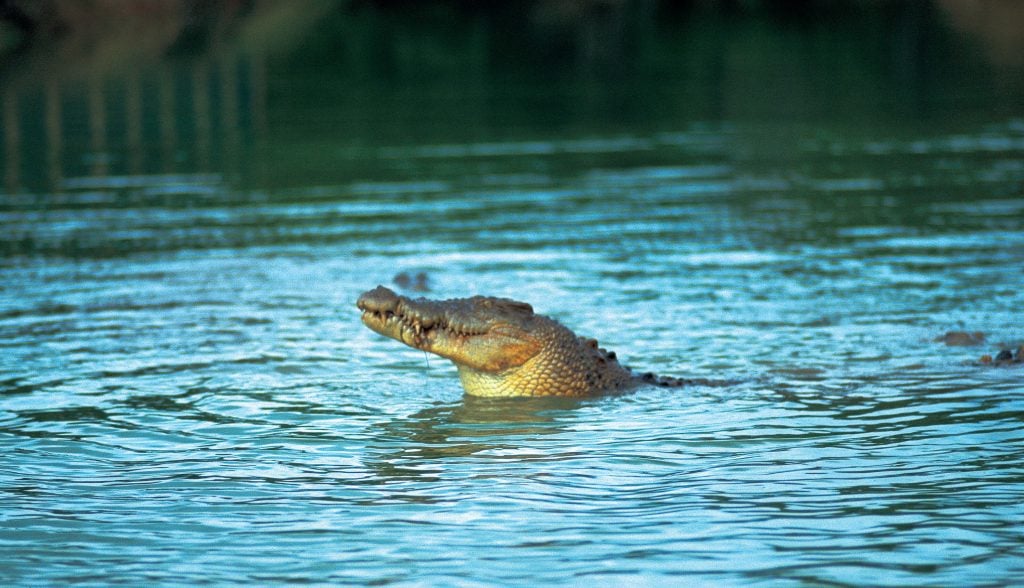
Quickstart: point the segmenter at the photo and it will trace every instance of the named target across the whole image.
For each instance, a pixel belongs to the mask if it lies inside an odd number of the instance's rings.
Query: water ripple
[[[0,466],[1,539],[0,581],[172,583],[312,581],[334,583],[678,583],[854,585],[1011,583],[1022,570],[1024,457],[1019,367],[987,368],[975,362],[999,343],[1019,341],[1020,207],[988,191],[1023,179],[1020,166],[980,167],[971,192],[947,197],[928,191],[951,177],[936,161],[971,149],[1015,155],[1020,145],[983,136],[957,141],[808,144],[810,152],[830,163],[808,171],[742,155],[743,132],[728,132],[386,147],[363,157],[454,165],[385,181],[368,178],[257,193],[226,189],[220,176],[186,176],[176,196],[173,175],[66,180],[67,196],[23,195],[0,206],[0,438],[7,457]],[[738,380],[725,388],[649,389],[606,399],[493,401],[464,398],[450,363],[387,342],[362,327],[351,303],[361,291],[403,272],[425,272],[434,297],[483,293],[520,298],[609,347],[640,371]],[[985,331],[986,345],[950,348],[934,338],[961,329]],[[893,164],[879,152],[922,155]]]

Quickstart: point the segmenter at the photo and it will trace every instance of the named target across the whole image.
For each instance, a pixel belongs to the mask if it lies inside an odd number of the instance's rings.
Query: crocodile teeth
[[[487,331],[473,325],[457,322],[452,317],[439,315],[425,316],[413,309],[405,308],[400,305],[392,310],[379,310],[371,309],[367,310],[386,324],[390,325],[398,323],[412,335],[414,335],[419,339],[423,339],[426,332],[438,327],[454,336],[463,337],[477,336]]]

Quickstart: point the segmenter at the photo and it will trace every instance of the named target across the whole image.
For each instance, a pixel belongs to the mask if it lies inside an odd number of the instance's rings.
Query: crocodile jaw
[[[490,374],[499,374],[522,365],[541,351],[543,342],[512,321],[530,323],[535,317],[528,305],[502,299],[478,297],[445,301],[413,299],[398,295],[386,288],[380,286],[363,294],[356,303],[362,312],[362,322],[373,331],[415,348],[450,359],[459,367]]]

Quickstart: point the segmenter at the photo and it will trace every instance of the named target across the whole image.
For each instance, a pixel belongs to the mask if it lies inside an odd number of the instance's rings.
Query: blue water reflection
[[[228,28],[204,30],[212,46],[180,47],[145,67],[90,63],[77,78],[25,48],[2,73],[4,158],[0,179],[0,583],[392,583],[423,585],[601,584],[606,585],[1007,585],[1024,575],[1024,400],[1020,366],[982,366],[980,355],[1020,345],[1024,248],[1024,93],[1005,58],[965,52],[950,8],[879,8],[849,15],[828,36],[815,18],[789,26],[758,14],[624,12],[624,45],[609,33],[618,9],[584,18],[573,48],[537,66],[552,20],[523,48],[486,13],[439,12],[425,29],[385,7],[323,8],[313,20],[260,6]],[[636,369],[677,376],[734,379],[733,386],[653,389],[610,398],[497,401],[464,397],[451,364],[384,340],[361,326],[353,303],[360,292],[379,283],[437,297],[484,293],[521,299],[603,344]],[[880,30],[910,35],[922,26],[910,58],[850,41]],[[257,51],[245,39],[267,21],[291,26]],[[943,337],[948,331],[982,332],[983,336]],[[586,48],[598,32],[609,46]]]

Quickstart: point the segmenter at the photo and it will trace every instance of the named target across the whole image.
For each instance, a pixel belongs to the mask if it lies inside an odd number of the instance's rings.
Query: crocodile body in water
[[[595,339],[580,337],[555,320],[535,313],[529,304],[508,299],[479,296],[448,300],[412,299],[398,295],[382,285],[359,296],[357,303],[364,324],[376,332],[415,348],[447,358],[456,364],[464,390],[468,395],[498,397],[529,396],[586,396],[623,391],[642,385],[676,387],[694,384],[719,385],[723,382],[656,376],[650,373],[639,375],[619,363],[615,354],[599,347]]]

